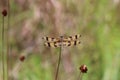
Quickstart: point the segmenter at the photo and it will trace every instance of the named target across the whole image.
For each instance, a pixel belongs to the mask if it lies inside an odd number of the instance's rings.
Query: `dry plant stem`
[[[62,47],[61,45],[60,50],[58,62],[57,69],[56,73],[55,80],[57,80],[58,76],[59,69],[60,65],[61,57]]]
[[[62,48],[63,44],[61,43],[60,51],[59,56],[58,63],[57,70],[55,78],[55,80],[57,80],[59,71],[60,64],[61,60]],[[61,42],[63,42],[63,37],[61,35]]]
[[[3,80],[5,80],[5,67],[4,62],[5,64],[4,58],[4,54],[5,56],[4,51],[4,15],[2,18],[3,23],[2,21],[2,64],[3,76]]]
[[[9,61],[10,61],[9,56],[10,58],[10,54],[9,49],[10,51],[9,42],[9,31],[10,27],[9,29],[10,23],[10,4],[9,0],[8,1],[8,19],[7,32],[7,38],[6,36],[7,42],[7,80],[9,80],[9,71],[10,67],[9,69],[10,64]]]
[[[78,77],[78,80],[82,80],[82,73],[81,71]]]

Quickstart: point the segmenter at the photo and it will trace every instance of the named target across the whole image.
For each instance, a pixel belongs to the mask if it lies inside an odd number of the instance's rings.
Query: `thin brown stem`
[[[8,1],[8,19],[7,32],[6,41],[7,39],[7,80],[9,80],[9,68],[10,70],[9,65],[10,67],[9,59],[10,61],[9,57],[10,59],[10,54],[9,49],[10,51],[9,44],[9,32],[10,26],[9,28],[10,24],[10,21],[9,23],[10,19],[10,4],[9,0]]]
[[[82,80],[82,72],[80,72],[80,73],[77,80]]]
[[[62,45],[63,39],[62,35],[61,37],[61,44],[59,56],[58,60],[58,64],[56,73],[55,80],[57,80],[59,71],[60,64],[61,60],[62,49],[63,43]]]
[[[3,23],[2,21],[2,56],[1,54],[2,58],[2,64],[3,76],[3,80],[5,80],[5,67],[4,62],[5,64],[4,58],[4,54],[5,56],[4,51],[4,15],[2,18]]]
[[[61,61],[61,57],[62,47],[60,47],[60,51],[59,56],[57,68],[55,79],[56,80],[57,80],[58,76],[60,63]]]

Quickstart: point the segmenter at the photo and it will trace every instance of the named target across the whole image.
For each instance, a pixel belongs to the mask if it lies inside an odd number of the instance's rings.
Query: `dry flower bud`
[[[7,10],[5,9],[3,9],[2,14],[3,16],[7,16]]]
[[[20,61],[24,62],[23,61],[25,60],[25,56],[20,56],[19,60],[20,58]]]
[[[79,68],[82,73],[87,73],[88,70],[86,65],[81,65],[80,68]]]

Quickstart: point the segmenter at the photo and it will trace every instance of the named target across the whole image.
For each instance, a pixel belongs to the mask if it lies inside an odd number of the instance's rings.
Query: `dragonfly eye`
[[[50,38],[53,40],[54,40],[54,38]]]
[[[61,36],[59,37],[62,39],[65,37]]]
[[[72,39],[72,36],[70,36],[68,37]]]

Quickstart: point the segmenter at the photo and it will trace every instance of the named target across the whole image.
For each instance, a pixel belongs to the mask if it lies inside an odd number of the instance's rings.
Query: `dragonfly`
[[[59,47],[66,46],[64,47],[71,46],[75,45],[76,47],[76,45],[81,43],[79,40],[79,38],[82,36],[78,34],[77,35],[71,36],[66,37],[62,36],[56,38],[52,37],[43,37],[41,38],[45,40],[45,41],[44,45],[48,47]]]

